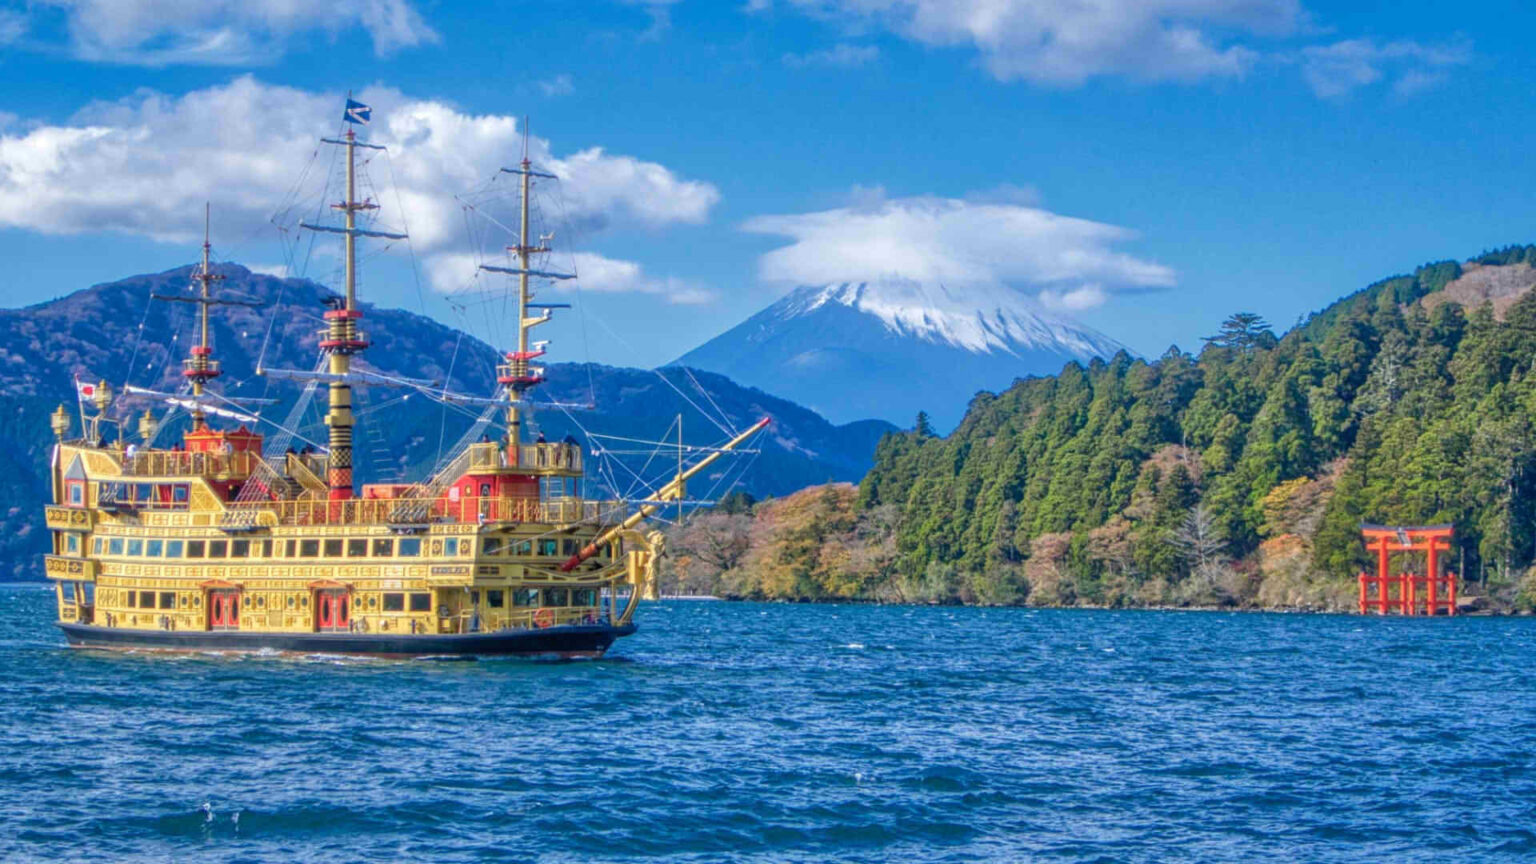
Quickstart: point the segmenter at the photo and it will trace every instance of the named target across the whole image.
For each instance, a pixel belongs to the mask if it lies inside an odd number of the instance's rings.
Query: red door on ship
[[[239,628],[239,595],[237,591],[221,590],[209,591],[208,602],[209,628],[213,630],[233,630]]]
[[[322,632],[346,632],[349,628],[349,601],[348,592],[344,589],[324,589],[316,591],[316,629]]]

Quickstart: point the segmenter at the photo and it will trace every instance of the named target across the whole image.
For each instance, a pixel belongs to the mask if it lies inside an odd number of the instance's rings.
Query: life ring
[[[533,613],[533,622],[537,627],[544,628],[552,626],[554,617],[553,608],[540,608]]]

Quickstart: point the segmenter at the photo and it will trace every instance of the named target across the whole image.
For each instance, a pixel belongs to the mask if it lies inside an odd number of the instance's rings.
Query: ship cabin
[[[582,498],[583,453],[575,442],[518,444],[490,440],[472,444],[438,476],[453,478],[442,485],[368,484],[354,498],[329,497],[325,454],[288,452],[282,460],[262,460],[262,436],[244,427],[221,432],[200,424],[171,449],[63,438],[70,419],[62,407],[54,415],[53,502],[45,512],[54,545],[44,567],[57,585],[60,621],[139,630],[249,630],[266,633],[338,632],[388,634],[456,634],[606,621],[616,615],[612,587],[638,565],[609,544],[575,567],[561,568],[612,521],[604,517],[613,505]],[[152,420],[140,428],[154,439]]]

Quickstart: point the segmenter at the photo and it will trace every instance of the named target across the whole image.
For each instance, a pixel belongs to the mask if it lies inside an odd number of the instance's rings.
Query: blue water
[[[338,661],[323,659],[119,656],[66,650],[49,624],[51,595],[33,588],[0,590],[0,860],[121,862],[478,861],[1372,861],[1516,860],[1536,855],[1536,619],[1383,620],[1325,616],[670,603],[642,607],[640,635],[621,641],[608,661],[571,663]]]

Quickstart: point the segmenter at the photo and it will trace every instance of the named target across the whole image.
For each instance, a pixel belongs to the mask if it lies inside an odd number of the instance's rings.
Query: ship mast
[[[224,275],[212,273],[210,265],[211,242],[210,237],[211,205],[205,201],[205,239],[202,245],[201,267],[192,277],[199,285],[199,342],[191,350],[191,358],[186,362],[183,376],[190,380],[193,394],[193,432],[207,428],[202,399],[207,381],[221,374],[220,364],[211,360],[209,322],[210,312],[209,307],[213,305],[211,284],[224,279]]]
[[[557,179],[555,175],[534,171],[528,156],[528,125],[524,119],[523,157],[518,168],[501,168],[501,172],[520,176],[520,225],[517,245],[506,247],[506,251],[516,256],[517,267],[480,266],[482,270],[518,276],[518,336],[516,350],[505,354],[505,362],[497,366],[498,382],[507,389],[507,456],[509,466],[518,466],[520,458],[522,405],[525,393],[544,381],[542,368],[529,365],[530,361],[544,355],[543,343],[530,343],[531,328],[549,322],[555,308],[569,308],[569,304],[532,303],[530,276],[559,280],[573,279],[575,275],[532,268],[532,256],[550,252],[546,237],[540,237],[536,245],[530,237],[530,202],[532,178]]]
[[[352,373],[351,359],[365,350],[370,344],[357,324],[363,316],[357,302],[357,276],[356,243],[358,236],[399,240],[407,238],[405,234],[365,229],[357,226],[357,213],[379,208],[371,199],[357,200],[357,148],[384,151],[384,147],[359,141],[354,130],[349,125],[340,139],[323,138],[321,142],[341,146],[345,149],[345,199],[330,206],[344,215],[343,227],[315,225],[300,221],[300,228],[344,235],[344,296],[326,301],[332,307],[324,313],[326,325],[319,348],[327,356],[328,410],[324,420],[328,428],[328,466],[326,479],[329,499],[340,500],[354,497],[352,446],[354,421],[351,393],[353,383],[368,383],[372,378]],[[349,93],[343,118],[347,124],[367,124],[371,118],[371,107],[353,100]]]

